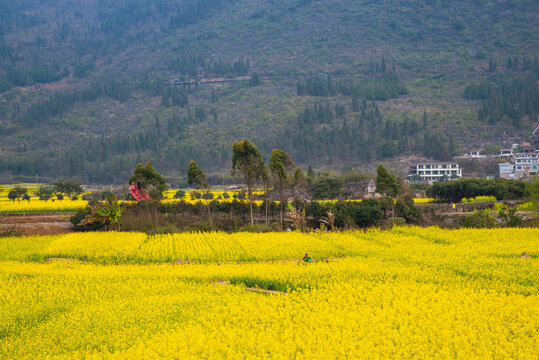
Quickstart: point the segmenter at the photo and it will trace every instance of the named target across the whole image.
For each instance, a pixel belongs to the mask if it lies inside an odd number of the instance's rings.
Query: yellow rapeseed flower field
[[[58,200],[56,197],[45,202],[36,197],[35,194],[39,187],[37,184],[21,184],[21,186],[27,189],[30,200],[13,201],[7,198],[7,194],[14,185],[9,185],[3,186],[0,192],[0,213],[28,213],[59,212],[75,212],[86,207],[88,201],[82,200],[70,200],[67,196],[62,200]]]
[[[373,230],[338,233],[191,233],[150,236],[139,233],[92,233],[0,239],[0,359],[15,359],[537,359],[539,336],[539,229],[447,230],[435,228],[398,227],[390,231]],[[306,264],[299,260],[307,251],[315,261]],[[246,291],[256,287],[279,291],[271,292]],[[519,258],[524,251],[532,257]]]
[[[0,213],[23,213],[66,212],[74,212],[83,209],[87,206],[87,201],[81,199],[72,201],[66,197],[62,200],[55,199],[51,199],[45,202],[40,200],[34,194],[38,190],[38,186],[30,184],[25,184],[24,187],[26,187],[31,197],[30,201],[23,200],[13,202],[7,198],[7,194],[12,186],[10,185],[4,187],[0,194]],[[167,203],[171,203],[182,202],[190,204],[202,203],[204,205],[211,201],[228,202],[239,201],[247,203],[247,199],[238,200],[232,197],[240,192],[236,191],[227,191],[228,198],[223,198],[224,191],[211,191],[214,196],[212,200],[196,199],[192,198],[190,193],[197,190],[187,189],[184,199],[174,199],[173,197],[177,190],[167,190],[164,194],[164,199],[160,202]],[[414,202],[419,204],[430,203],[433,199],[426,198],[415,198]],[[338,200],[320,200],[321,203],[334,203]],[[253,195],[263,196],[263,191],[254,191]],[[256,200],[252,202],[259,206],[264,202],[261,200]],[[346,200],[349,201],[358,202],[362,200]]]
[[[47,202],[39,200],[38,198],[33,197],[28,201],[23,200],[14,202],[8,199],[4,199],[0,198],[0,213],[14,213],[59,212],[74,212],[78,210],[83,209],[87,206],[88,202],[84,200],[71,200],[66,197],[62,200],[52,199],[47,201]]]

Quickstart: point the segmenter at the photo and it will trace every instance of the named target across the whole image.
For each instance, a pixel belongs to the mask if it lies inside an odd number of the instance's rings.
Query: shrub
[[[359,203],[354,202],[349,204],[358,204],[355,208],[354,218],[357,225],[361,227],[366,227],[377,226],[383,218],[383,214],[381,205],[377,200],[373,199],[367,199]]]
[[[240,191],[237,195],[237,199],[242,200],[246,199],[247,198],[247,194],[244,190]]]
[[[509,227],[518,227],[522,225],[523,219],[520,215],[517,214],[517,208],[508,208],[506,212],[504,208],[500,209],[498,213],[498,217],[502,222],[504,226]]]
[[[474,210],[473,214],[465,217],[463,224],[464,227],[475,228],[490,228],[499,227],[495,217],[490,214],[488,209],[484,210]]]
[[[464,198],[470,199],[480,196],[492,196],[499,200],[503,200],[520,199],[526,196],[526,187],[525,183],[521,181],[501,179],[496,179],[492,180],[486,179],[470,178],[472,179],[462,179],[449,182],[437,182],[427,189],[427,195],[441,201],[450,202],[458,202]]]
[[[210,200],[214,198],[214,194],[210,192],[207,193],[202,195],[202,198],[206,200]]]
[[[179,190],[174,194],[173,198],[176,199],[182,199],[186,196],[186,192],[183,190]]]
[[[193,200],[197,199],[201,199],[202,195],[201,193],[196,191],[192,191],[190,194],[191,199]]]
[[[94,231],[103,229],[105,224],[102,222],[84,223],[83,222],[86,218],[91,212],[90,208],[86,207],[85,209],[79,210],[72,216],[70,218],[70,222],[75,226],[77,230],[84,231]]]
[[[164,196],[163,192],[156,188],[152,187],[151,187],[148,192],[148,194],[150,197],[152,199],[157,201],[163,199],[164,197]]]
[[[395,216],[401,217],[407,222],[415,222],[421,218],[421,214],[419,209],[415,206],[414,199],[410,196],[401,196],[397,201],[394,208],[395,212]]]
[[[367,199],[361,202],[338,202],[333,204],[332,211],[335,215],[335,221],[334,223],[336,227],[351,227],[354,225],[361,227],[366,227],[377,226],[383,218],[383,213],[381,203],[375,199]]]
[[[106,190],[102,192],[101,196],[101,200],[105,200],[113,197],[114,196],[113,192],[109,190]]]
[[[338,197],[340,193],[340,190],[343,184],[341,179],[332,176],[328,174],[326,174],[313,180],[310,187],[314,199],[334,199]]]
[[[39,197],[39,200],[45,201],[45,202],[51,199],[54,194],[55,191],[53,186],[47,185],[42,185],[44,186],[40,186],[38,190],[38,191],[34,194]]]

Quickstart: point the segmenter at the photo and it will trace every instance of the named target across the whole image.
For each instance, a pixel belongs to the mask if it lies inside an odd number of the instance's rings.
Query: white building
[[[507,148],[509,149],[502,149],[501,148],[499,157],[509,157],[513,155],[513,149],[511,148]]]
[[[371,179],[364,190],[365,193],[370,194],[374,194],[376,189],[376,184],[375,180]]]
[[[462,178],[462,171],[459,167],[458,163],[442,162],[426,162],[422,163],[418,163],[411,168],[411,172],[409,176],[417,181],[426,182],[430,183],[436,181],[441,181],[439,180],[447,181],[454,180]]]
[[[513,179],[515,176],[514,169],[514,165],[510,163],[506,162],[504,163],[500,163],[499,166],[499,174],[501,178],[509,179]]]
[[[527,177],[537,174],[539,170],[539,153],[534,149],[536,148],[528,145],[522,147],[525,148],[525,151],[518,153],[513,153],[513,160],[514,164],[508,163],[503,163],[499,164],[499,174],[501,178],[510,179],[519,179]]]
[[[486,158],[486,155],[482,155],[480,152],[480,150],[473,150],[475,151],[471,151],[463,156],[465,158]]]
[[[537,174],[539,166],[539,154],[535,153],[519,153],[514,155],[515,165],[514,173],[517,178],[519,178],[531,175]]]

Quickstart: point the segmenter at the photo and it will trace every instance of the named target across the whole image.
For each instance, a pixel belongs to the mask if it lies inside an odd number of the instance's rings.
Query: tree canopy
[[[257,147],[246,139],[240,142],[235,142],[232,147],[233,154],[232,155],[232,166],[231,175],[243,177],[247,185],[251,219],[251,224],[254,225],[252,210],[252,188],[256,182],[263,176],[265,175],[266,167],[261,153]]]
[[[140,162],[136,167],[133,174],[129,177],[129,183],[137,183],[141,189],[148,190],[154,190],[152,196],[155,200],[156,197],[162,198],[164,192],[167,188],[166,182],[164,177],[155,169],[148,160],[144,166]]]
[[[283,150],[273,149],[271,157],[269,163],[269,168],[271,172],[274,182],[274,184],[277,189],[279,193],[280,209],[280,226],[282,230],[283,225],[283,221],[282,210],[284,200],[283,195],[283,191],[286,185],[290,183],[292,179],[292,172],[294,169],[295,165],[291,157]]]
[[[262,154],[257,147],[246,139],[242,141],[234,143],[232,149],[233,152],[232,157],[232,168],[231,175],[240,176],[244,178],[248,187],[252,186],[255,182],[259,180],[263,174],[265,165]]]
[[[380,194],[385,194],[390,197],[395,198],[402,190],[401,186],[398,181],[396,177],[392,174],[381,164],[377,168],[376,188],[376,192]]]
[[[52,185],[54,185],[53,189],[55,193],[64,194],[71,198],[72,197],[77,196],[83,193],[83,188],[81,184],[73,181],[66,181],[58,180]]]
[[[290,177],[291,172],[295,169],[295,165],[291,157],[284,150],[274,149],[271,156],[268,167],[270,168],[271,173],[275,180],[280,186],[288,181]]]
[[[197,164],[196,162],[192,160],[189,164],[187,175],[187,180],[189,185],[204,189],[208,187],[206,174],[204,172]]]
[[[19,185],[17,185],[11,189],[8,193],[8,199],[12,200],[13,202],[16,200],[20,201],[23,198],[28,197],[28,189],[23,187]]]

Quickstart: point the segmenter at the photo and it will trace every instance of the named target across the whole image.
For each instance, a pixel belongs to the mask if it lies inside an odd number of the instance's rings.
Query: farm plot
[[[468,359],[472,358],[535,359],[539,335],[539,268],[537,264],[539,231],[535,229],[449,230],[400,227],[388,232],[379,231],[311,234],[291,233],[250,234],[200,233],[148,237],[138,233],[97,233],[1,239],[0,247],[0,358],[107,359],[198,358],[263,358],[296,359],[359,358]],[[271,293],[246,291],[246,287],[279,290]],[[316,260],[307,264],[299,260],[306,251]],[[525,251],[530,257],[520,257]]]

